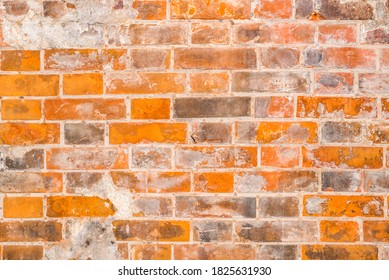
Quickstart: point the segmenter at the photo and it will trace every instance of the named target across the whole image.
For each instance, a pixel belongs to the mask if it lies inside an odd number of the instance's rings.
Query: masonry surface
[[[7,0],[0,3],[0,259],[389,259],[389,224],[388,213],[389,171],[389,0],[57,0]]]

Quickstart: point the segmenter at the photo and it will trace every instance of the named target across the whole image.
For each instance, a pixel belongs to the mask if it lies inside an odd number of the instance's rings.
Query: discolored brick
[[[68,172],[65,176],[65,181],[66,191],[69,193],[76,193],[81,192],[86,190],[91,191],[98,186],[101,182],[103,178],[103,174],[101,173],[93,172],[89,173],[85,172]]]
[[[376,171],[368,172],[366,173],[365,186],[365,190],[369,192],[389,192],[389,173],[385,170],[381,170],[383,171]]]
[[[258,118],[289,118],[293,116],[293,112],[294,110],[293,106],[294,102],[293,101],[293,97],[263,96],[265,97],[256,97],[255,102],[255,116]]]
[[[42,102],[38,100],[16,100],[11,99],[7,100],[3,100],[1,103],[1,114],[2,120],[39,120],[42,115]]]
[[[3,71],[40,71],[40,51],[33,51],[11,50],[2,50],[0,58],[0,69]]]
[[[349,73],[342,73],[324,72],[315,73],[315,92],[319,94],[349,94],[353,92],[353,87],[354,79],[353,74]]]
[[[255,260],[255,247],[251,245],[243,244],[184,244],[182,245],[174,245],[174,259],[177,260]]]
[[[180,172],[159,172],[149,173],[147,177],[147,192],[151,193],[158,192],[156,193],[163,192],[161,193],[176,192],[189,192],[191,183],[190,180],[190,173],[184,172]]]
[[[299,63],[300,51],[298,48],[280,48],[273,47],[269,48],[265,48],[261,49],[261,63],[263,67],[270,68],[292,68],[298,66]]]
[[[362,125],[358,122],[327,122],[323,124],[321,131],[322,139],[323,143],[338,143],[336,142],[345,143],[349,142],[353,143],[357,143],[362,141]]]
[[[298,256],[298,253],[297,246],[293,245],[261,245],[259,246],[258,255],[258,259],[261,260],[296,260]]]
[[[231,143],[232,139],[232,125],[228,123],[194,123],[192,126],[192,132],[190,136],[192,141],[195,143]]]
[[[194,241],[207,242],[222,242],[231,241],[232,237],[232,222],[216,221],[197,221],[192,224],[193,237]]]
[[[320,223],[321,241],[326,242],[354,242],[359,241],[359,227],[357,222],[353,221],[330,221],[322,220]]]
[[[307,260],[307,259],[314,260],[378,260],[378,249],[376,246],[368,245],[302,245],[302,259]]]
[[[212,23],[193,23],[191,26],[191,40],[192,44],[228,44],[229,42],[230,24],[223,22],[214,22]]]
[[[293,1],[291,0],[258,0],[254,7],[254,17],[259,18],[280,19],[284,19],[291,18],[292,14],[293,5]]]
[[[112,179],[113,184],[118,188],[121,189],[127,189],[131,191],[132,192],[145,192],[146,188],[147,188],[146,183],[146,177],[145,173],[139,172],[138,172],[113,171],[115,172],[110,172],[110,175]]]
[[[9,170],[13,170],[36,169],[42,169],[44,166],[44,149],[16,148],[11,149],[6,149],[0,150],[0,159],[2,163],[4,169]]]
[[[62,192],[62,173],[53,173],[23,172],[2,172],[0,175],[0,193],[43,193]]]
[[[42,260],[43,258],[43,247],[41,246],[29,246],[9,245],[5,245],[3,249],[3,260]]]
[[[149,197],[143,196],[134,198],[133,203],[133,208],[132,213],[134,217],[148,217],[152,216],[157,217],[169,217],[173,216],[173,204],[172,199],[163,197]]]
[[[132,150],[132,168],[144,168],[169,169],[172,165],[171,161],[172,152],[170,148],[154,147],[156,148],[150,147],[133,147]]]
[[[388,242],[389,240],[389,223],[386,219],[382,221],[364,221],[363,224],[363,237],[364,241],[369,242]]]
[[[385,74],[360,74],[359,79],[359,87],[361,92],[364,93],[382,94],[386,94],[389,93],[389,74],[383,73]]]
[[[341,20],[366,20],[374,18],[374,8],[371,3],[371,1],[354,1],[356,0],[344,2],[340,0],[315,0],[318,8],[318,12],[326,19]]]
[[[147,0],[137,0],[133,1],[133,7],[137,12],[138,13],[136,18],[142,20],[161,20],[166,19],[166,1],[164,0],[155,0],[151,1]]]
[[[299,199],[296,197],[291,196],[287,197],[259,197],[259,217],[265,217],[263,218],[274,217],[297,217],[299,214]]]
[[[319,35],[318,36],[319,43],[328,44],[340,44],[342,45],[350,43],[355,43],[356,41],[356,31],[357,29],[355,25],[342,25],[337,24],[333,25],[320,25],[318,31]]]
[[[220,73],[207,73],[201,72],[203,73],[190,73],[190,91],[194,93],[225,93],[229,91],[229,77],[228,73],[224,72]]]
[[[131,63],[131,67],[137,69],[166,69],[170,68],[171,52],[169,49],[148,49],[145,48],[141,49],[130,49]]]
[[[322,189],[323,191],[346,192],[359,192],[363,189],[364,176],[362,172],[344,171],[333,172],[331,171],[324,171],[321,173]]]
[[[13,221],[9,222],[0,222],[0,241],[5,242],[35,242],[46,241],[51,242],[60,241],[62,238],[62,225],[60,222],[52,221]]]
[[[104,144],[104,124],[96,123],[65,123],[65,144]]]

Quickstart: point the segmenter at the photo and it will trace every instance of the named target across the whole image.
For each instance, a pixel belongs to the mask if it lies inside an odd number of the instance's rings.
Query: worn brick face
[[[389,157],[389,0],[99,0],[0,0],[0,260],[48,259],[197,260],[333,260],[362,260],[389,259],[388,231]]]

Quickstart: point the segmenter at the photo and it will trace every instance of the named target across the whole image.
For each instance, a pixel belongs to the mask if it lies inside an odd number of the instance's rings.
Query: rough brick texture
[[[0,0],[0,260],[45,259],[131,259],[135,260],[256,259],[288,260],[293,259],[389,259],[389,12],[389,0]]]

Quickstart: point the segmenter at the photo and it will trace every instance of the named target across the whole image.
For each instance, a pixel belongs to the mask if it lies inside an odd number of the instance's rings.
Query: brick
[[[324,51],[324,59],[323,64],[327,67],[339,68],[352,69],[375,69],[376,57],[375,51],[371,49],[366,49],[351,47],[344,47],[340,48],[326,48]]]
[[[238,172],[235,178],[235,190],[239,193],[275,192],[313,192],[318,190],[318,179],[317,174],[313,171],[270,171],[248,172]]]
[[[176,48],[174,54],[174,67],[177,69],[221,69],[226,70],[249,69],[256,69],[257,62],[255,49],[245,48]]]
[[[322,189],[323,191],[346,192],[360,192],[363,187],[364,177],[362,173],[357,171],[356,172],[352,171],[340,171],[336,172],[328,171],[324,171],[321,173]]]
[[[171,18],[174,19],[216,19],[220,20],[225,19],[250,19],[250,1],[246,0],[230,1],[226,0],[205,2],[192,0],[172,0],[170,8]]]
[[[294,102],[293,101],[293,97],[266,96],[261,97],[255,97],[255,117],[260,118],[289,118],[293,117],[293,110],[294,112],[293,106]]]
[[[358,98],[329,97],[309,97],[301,96],[298,97],[297,112],[297,117],[306,118],[346,118],[350,119],[355,118],[375,118],[377,115],[377,103],[376,99],[364,97]]]
[[[3,201],[3,214],[5,218],[39,218],[43,217],[43,199],[40,197],[5,197]]]
[[[3,71],[40,71],[40,51],[32,51],[10,50],[2,50],[0,58],[1,65],[0,69]]]
[[[191,40],[192,44],[228,44],[230,35],[230,24],[223,22],[214,22],[212,23],[193,23],[191,26]]]
[[[232,92],[259,92],[300,93],[307,93],[309,89],[309,86],[307,73],[276,72],[234,72],[232,76]]]
[[[112,46],[146,45],[174,45],[183,44],[187,43],[187,35],[186,26],[182,24],[178,23],[166,23],[162,25],[156,24],[134,24],[127,26],[112,26],[108,28],[108,44]]]
[[[140,172],[110,172],[110,175],[115,186],[120,189],[127,189],[131,191],[132,192],[147,192],[144,190],[147,190],[146,185],[146,176],[144,173]]]
[[[62,192],[62,177],[61,173],[56,173],[20,172],[2,172],[0,175],[0,193],[47,193]]]
[[[370,245],[302,245],[302,259],[305,260],[378,260],[378,248],[374,246]]]
[[[381,171],[366,172],[365,187],[365,191],[370,192],[389,192],[389,173],[385,170]]]
[[[128,158],[127,151],[121,148],[99,147],[101,148],[53,148],[47,151],[46,157],[47,167],[49,169],[60,169],[64,170],[81,169],[93,170],[112,169],[123,169],[128,168]]]
[[[291,0],[259,0],[261,1],[257,1],[257,3],[254,7],[254,17],[256,18],[275,19],[285,19],[290,18],[292,17],[293,1]]]
[[[267,218],[270,217],[297,217],[299,214],[299,200],[297,197],[290,196],[286,197],[259,197],[259,217]]]
[[[172,251],[171,247],[173,247],[169,244],[136,244],[138,245],[133,245],[132,248],[131,253],[132,251],[133,260],[169,260],[171,259]]]
[[[234,43],[263,43],[286,44],[295,44],[302,43],[306,44],[313,43],[314,39],[315,29],[313,25],[309,24],[287,23],[268,23],[264,24],[250,23],[244,23],[240,24],[236,24],[234,31]]]
[[[133,206],[132,215],[135,217],[148,217],[152,216],[157,217],[173,217],[173,203],[171,198],[159,197],[136,197],[133,201]]]
[[[194,143],[231,143],[232,139],[232,129],[231,124],[225,123],[192,123],[192,134],[190,135],[191,139]]]
[[[320,72],[315,74],[315,93],[320,94],[349,94],[353,93],[353,87],[354,79],[353,74],[349,73],[329,72]]]
[[[313,48],[309,47],[305,49],[304,49],[303,53],[304,57],[304,66],[306,66],[308,68],[317,67],[321,67],[322,65],[324,53],[323,54],[323,49],[319,48]]]
[[[154,94],[177,93],[183,93],[185,89],[185,75],[180,73],[166,73],[136,72],[138,73],[124,74],[112,74],[107,77],[107,84],[106,88],[107,94]]]
[[[190,73],[190,92],[195,93],[225,93],[229,91],[229,75],[225,71],[220,73]]]
[[[104,124],[98,123],[66,123],[64,127],[65,130],[64,134],[65,140],[65,144],[72,144],[76,145],[81,144],[104,144]]]
[[[386,119],[388,119],[389,117],[389,99],[383,98],[382,100],[381,98],[382,108],[381,106],[382,113],[382,117]]]
[[[169,49],[148,49],[130,49],[131,63],[131,67],[135,69],[146,69],[155,70],[166,69],[170,68],[171,52]]]
[[[117,240],[126,241],[139,241],[180,242],[188,242],[190,235],[190,221],[170,220],[165,220],[161,221],[155,220],[116,220],[112,222],[113,226],[113,232]]]
[[[126,67],[126,59],[127,51],[118,49],[105,49],[101,50],[91,49],[50,49],[44,51],[44,64],[45,70],[63,70],[67,71],[78,70],[124,70]]]
[[[384,201],[383,197],[377,196],[351,196],[329,195],[305,195],[303,199],[303,204],[304,206],[303,215],[306,216],[340,217],[382,217],[384,213],[383,206]]]
[[[374,26],[373,29],[369,30],[367,30],[364,34],[364,38],[363,38],[365,43],[374,44],[385,44],[389,42],[389,34],[383,27],[379,26],[377,27],[379,28],[374,28],[377,26]]]
[[[131,159],[133,168],[140,168],[170,169],[172,165],[172,152],[170,148],[158,147],[132,147],[132,155]]]
[[[128,244],[126,243],[118,243],[117,246],[117,250],[120,256],[120,260],[128,260],[129,258],[129,251]]]
[[[41,104],[42,102],[38,100],[24,100],[26,99],[16,100],[10,99],[8,100],[3,100],[1,103],[1,113],[2,120],[38,120],[42,117]]]
[[[289,48],[281,47],[283,48],[273,47],[265,48],[261,49],[261,63],[263,67],[270,68],[292,68],[298,66],[299,63],[300,51],[298,48]]]
[[[325,122],[322,126],[321,130],[322,140],[325,143],[346,143],[348,142],[353,143],[357,143],[362,141],[362,127],[361,123],[357,122]]]
[[[321,242],[355,242],[359,241],[359,227],[357,222],[353,221],[333,221],[323,220],[320,222]]]
[[[35,242],[46,241],[51,242],[60,241],[62,238],[62,224],[58,222],[52,221],[13,221],[9,222],[0,222],[0,242]]]
[[[326,19],[331,20],[366,20],[374,18],[374,8],[369,1],[355,1],[343,2],[340,0],[317,0],[318,12]]]
[[[0,84],[2,85],[0,88],[0,96],[57,96],[59,93],[59,75],[41,75],[43,74],[35,75],[18,74],[12,75],[4,75],[0,74]]]
[[[259,247],[257,260],[296,260],[298,255],[297,246],[293,245],[260,245]]]
[[[65,74],[63,77],[63,91],[65,95],[76,95],[103,94],[103,75],[98,73],[86,73],[84,74]]]
[[[43,258],[43,247],[41,246],[29,246],[9,245],[5,245],[3,251],[3,260],[42,260]]]
[[[314,9],[313,5],[314,3],[314,1],[310,0],[295,0],[295,2],[296,16],[295,14],[296,19],[308,19]]]
[[[255,197],[220,197],[197,196],[176,196],[176,216],[184,218],[202,218],[206,217],[233,218],[256,218],[256,206]]]
[[[174,118],[198,118],[227,117],[237,117],[250,116],[251,97],[227,97],[225,98],[176,98],[173,103]]]
[[[367,169],[374,168],[380,168],[383,164],[383,152],[381,148],[373,147],[349,147],[324,146],[316,148],[308,148],[302,147],[303,163],[303,167],[308,167],[349,168],[363,168]]]
[[[365,242],[389,242],[389,222],[386,220],[382,221],[364,221],[363,224],[363,238]]]
[[[95,98],[91,99],[46,99],[44,102],[44,115],[46,120],[101,120],[124,119],[126,115],[126,107],[124,99],[99,99]]]
[[[205,172],[203,173],[195,173],[194,178],[194,191],[197,192],[222,193],[226,193],[233,192],[234,188],[234,174],[231,172]]]
[[[89,173],[83,172],[70,172],[65,174],[64,183],[65,181],[66,192],[69,193],[77,193],[81,192],[81,193],[86,190],[91,191],[93,191],[93,189],[98,187],[103,178],[103,174],[94,172]]]
[[[0,150],[1,154],[0,159],[2,162],[2,168],[9,170],[13,170],[36,169],[42,169],[44,166],[44,149],[25,148],[19,147],[18,148],[4,149]]]
[[[0,126],[0,144],[7,145],[23,145],[46,144],[59,144],[60,133],[60,129],[58,124],[49,123],[2,123]]]
[[[201,242],[222,242],[231,241],[232,237],[232,223],[223,221],[195,221],[192,226],[193,234],[193,240]]]
[[[312,242],[318,240],[318,233],[316,221],[261,221],[259,222],[238,222],[235,227],[236,238],[238,242]]]
[[[176,150],[175,163],[177,168],[197,168],[195,169],[204,168],[231,168],[229,167],[242,168],[253,167],[257,166],[257,151],[256,147],[243,147],[245,146],[233,147],[223,146],[213,147],[206,146],[202,147],[181,147]]]
[[[367,74],[361,73],[359,76],[359,85],[360,91],[363,93],[380,94],[388,94],[389,92],[389,74],[383,73],[384,74],[377,73],[379,74]]]
[[[241,244],[184,244],[182,245],[174,245],[174,259],[177,260],[255,260],[255,247],[251,245]]]
[[[381,68],[389,68],[389,49],[382,49],[381,52],[381,56],[380,60]]]
[[[43,1],[43,13],[44,17],[49,17],[55,19],[59,19],[63,17],[72,10],[76,9],[75,5],[69,4],[71,3],[56,1]]]
[[[47,208],[47,213],[46,213],[48,217],[105,217],[113,215],[115,213],[115,209],[112,203],[109,199],[103,199],[99,197],[93,196],[50,196],[46,198]]]
[[[166,193],[171,192],[189,192],[191,183],[190,182],[190,173],[184,172],[159,172],[157,173],[149,173],[147,177],[147,192],[151,193],[158,192]]]
[[[110,144],[117,144],[154,143],[186,143],[186,135],[187,125],[184,123],[114,123],[110,125]]]
[[[280,167],[285,168],[290,168],[299,166],[300,148],[298,147],[284,147],[274,146],[272,147],[261,147],[261,165],[264,166]]]
[[[367,136],[369,140],[373,143],[383,144],[385,143],[389,143],[389,125],[385,123],[371,123],[368,127],[368,134]]]
[[[135,0],[132,6],[137,13],[136,19],[143,20],[161,20],[166,19],[166,1],[164,0],[155,0],[151,1],[143,0]]]
[[[354,25],[344,25],[337,24],[333,25],[319,25],[318,30],[318,37],[319,43],[324,44],[338,44],[342,45],[356,42],[356,26]]]
[[[283,144],[302,143],[317,143],[317,124],[312,122],[302,122],[298,123],[292,122],[260,122],[259,124],[238,122],[236,125],[237,143],[272,143],[274,144],[279,143]]]
[[[170,99],[164,98],[155,98],[151,99],[147,98],[140,99],[131,99],[131,119],[170,119]]]
[[[4,1],[4,5],[6,13],[13,16],[20,16],[24,15],[28,12],[30,8],[27,2],[23,1],[15,1],[17,2],[9,1]]]

